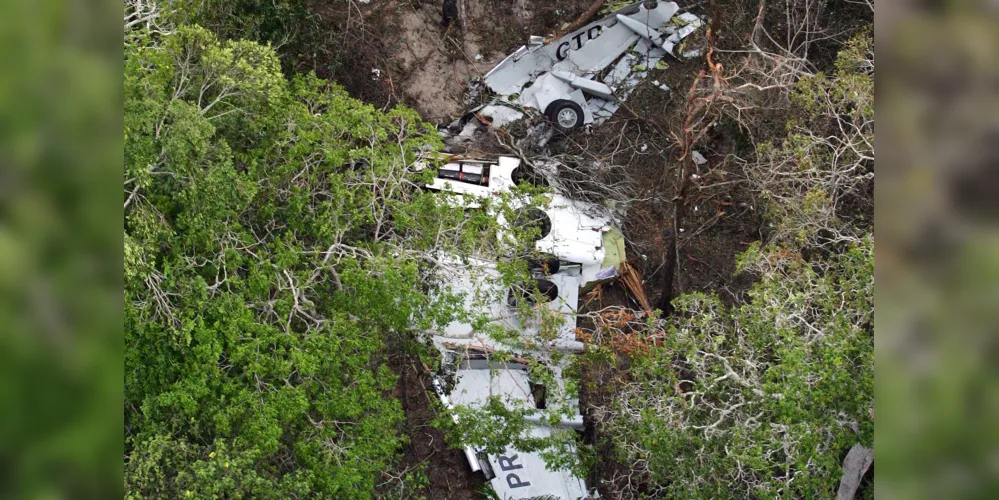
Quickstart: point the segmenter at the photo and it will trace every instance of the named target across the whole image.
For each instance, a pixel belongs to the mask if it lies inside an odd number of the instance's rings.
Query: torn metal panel
[[[489,482],[500,498],[509,499],[538,497],[547,495],[567,499],[588,498],[585,482],[566,469],[550,470],[539,453],[525,452],[508,447],[501,454],[485,456],[493,476]],[[511,408],[529,409],[538,407],[527,370],[502,366],[495,367],[487,365],[475,368],[463,363],[464,367],[457,371],[455,387],[450,394],[450,402],[471,407],[481,407],[493,396],[498,396]],[[530,428],[530,437],[548,437],[555,431],[537,419]],[[473,453],[475,459],[469,459],[470,467],[481,469],[483,464],[479,463],[478,453]],[[581,415],[566,422],[568,426],[583,422]]]
[[[499,126],[516,121],[524,116],[523,112],[512,107],[501,105],[486,105],[478,114],[493,126]]]
[[[644,2],[630,5],[547,44],[523,46],[487,73],[482,81],[502,99],[541,111],[551,118],[550,104],[560,100],[572,100],[580,105],[587,115],[583,123],[590,123],[608,118],[618,109],[620,103],[648,74],[648,69],[655,66],[667,53],[672,54],[674,47],[703,24],[696,15],[680,12],[675,2],[659,2],[651,10]],[[587,95],[573,95],[573,89]]]
[[[700,19],[689,13],[684,13],[677,16],[675,23],[682,26],[667,38],[666,44],[663,48],[672,54],[674,46],[680,43],[682,39],[688,36],[698,29],[701,25]]]
[[[696,151],[692,151],[692,159],[695,164],[699,166],[707,163],[707,159],[698,151],[694,150]]]
[[[613,228],[612,220],[608,212],[604,207],[568,199],[560,195],[554,195],[551,204],[546,212],[552,220],[552,229],[550,233],[536,242],[536,250],[553,254],[566,261],[580,265],[581,279],[583,284],[596,279],[596,274],[600,271],[605,255],[602,235]]]
[[[449,267],[441,270],[442,276],[454,292],[465,293],[463,307],[473,320],[477,317],[484,317],[508,330],[520,332],[522,339],[538,341],[539,325],[537,317],[522,318],[518,316],[516,307],[509,302],[511,291],[501,285],[499,279],[500,275],[494,263],[481,259],[469,259],[466,264],[455,258],[441,257],[441,261]],[[557,296],[542,306],[558,315],[562,320],[558,326],[555,338],[546,344],[551,348],[569,352],[582,352],[584,345],[575,339],[576,315],[578,307],[580,283],[580,271],[578,266],[564,266],[557,273],[544,277],[556,286]],[[445,350],[454,346],[472,346],[488,349],[497,349],[505,347],[487,335],[481,334],[470,321],[459,320],[448,324],[439,332],[434,332],[432,339],[439,349]]]
[[[603,246],[603,234],[614,228],[613,216],[606,207],[570,199],[556,193],[544,211],[551,224],[551,230],[534,244],[537,251],[554,255],[562,261],[580,266],[580,279],[583,286],[596,279],[603,266],[605,252]],[[439,168],[437,177],[427,188],[464,195],[458,202],[462,208],[475,208],[480,206],[480,200],[491,198],[502,192],[509,192],[515,185],[514,177],[522,162],[516,158],[502,156],[495,160],[480,160],[452,159]],[[510,222],[501,214],[496,214],[497,220],[502,227],[509,227]],[[426,162],[417,161],[416,169],[427,168]]]

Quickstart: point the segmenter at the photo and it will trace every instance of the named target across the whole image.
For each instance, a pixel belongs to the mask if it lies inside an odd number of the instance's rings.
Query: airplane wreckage
[[[492,397],[499,397],[509,409],[543,410],[549,390],[566,394],[562,374],[568,363],[565,357],[556,362],[551,352],[580,353],[585,346],[575,338],[576,318],[581,288],[615,278],[624,255],[623,239],[608,208],[572,200],[555,192],[545,207],[518,208],[515,201],[510,204],[522,215],[518,221],[507,221],[502,214],[494,214],[503,230],[528,221],[540,228],[532,247],[542,258],[530,262],[532,283],[508,288],[503,283],[496,262],[483,258],[442,257],[440,273],[452,292],[464,294],[463,310],[472,318],[490,318],[486,328],[472,319],[456,321],[437,331],[427,332],[427,336],[443,357],[443,370],[434,378],[434,387],[445,407],[483,408]],[[464,451],[472,471],[481,471],[501,498],[590,498],[585,483],[567,470],[549,470],[539,453],[527,453],[509,446],[500,454],[489,454],[469,446]],[[449,155],[428,188],[458,194],[454,203],[469,210],[484,207],[490,198],[512,189],[521,160],[505,156],[494,160],[472,160]],[[529,437],[542,438],[567,429],[581,431],[584,423],[576,401],[569,400],[568,414],[555,429],[537,414],[529,418]],[[557,326],[548,325],[549,335],[542,334],[544,314],[518,315],[518,307],[526,303],[530,308],[545,308],[549,318],[556,318]],[[532,377],[531,360],[550,372],[556,389]],[[497,330],[515,333],[517,341],[502,341],[489,334]],[[516,351],[514,358],[500,362],[496,353]],[[416,168],[428,168],[420,161]]]
[[[445,407],[484,408],[492,397],[498,397],[511,409],[528,410],[529,437],[546,437],[558,432],[583,431],[577,400],[570,398],[555,418],[541,417],[548,393],[568,394],[562,376],[569,356],[552,356],[552,351],[570,355],[584,351],[585,346],[575,336],[580,294],[599,283],[617,279],[632,271],[625,260],[624,240],[611,210],[601,205],[572,199],[553,182],[549,203],[541,208],[512,207],[541,230],[532,247],[541,258],[531,263],[533,282],[519,289],[502,286],[497,263],[484,258],[441,257],[443,281],[455,292],[464,293],[464,308],[469,317],[489,318],[489,326],[472,320],[458,321],[425,335],[443,355],[443,367],[434,380],[435,389]],[[481,127],[499,127],[539,112],[556,128],[566,134],[587,124],[597,124],[612,116],[626,97],[666,57],[695,57],[697,51],[683,50],[682,41],[704,24],[701,19],[670,2],[647,2],[630,5],[562,37],[547,41],[537,36],[487,73],[482,80],[493,96],[442,131],[449,143],[471,140]],[[549,469],[539,452],[526,452],[509,447],[497,455],[468,445],[464,450],[471,470],[482,472],[500,498],[548,497],[574,499],[596,497],[596,491],[566,469]],[[527,168],[520,159],[504,156],[484,160],[450,153],[422,157],[414,168],[437,168],[436,176],[426,188],[455,194],[454,203],[465,209],[475,209],[505,192],[511,192]],[[516,312],[524,303],[561,321],[542,336],[543,315],[523,315]],[[500,341],[490,335],[490,326],[518,334],[516,343]],[[552,376],[544,378],[551,387],[532,376],[531,364],[542,366]],[[502,229],[524,221],[506,221],[501,213],[494,214]],[[495,353],[512,351],[513,357],[498,363]]]
[[[702,20],[694,14],[682,12],[675,2],[643,2],[627,6],[560,38],[548,41],[536,36],[489,71],[483,78],[483,82],[493,96],[487,103],[477,106],[448,126],[447,134],[461,138],[471,138],[478,128],[485,126],[497,127],[522,119],[529,110],[541,113],[551,121],[553,126],[565,134],[588,124],[599,124],[613,115],[628,96],[648,75],[651,68],[664,67],[666,55],[676,58],[699,57],[700,49],[683,49],[683,41],[703,25]]]

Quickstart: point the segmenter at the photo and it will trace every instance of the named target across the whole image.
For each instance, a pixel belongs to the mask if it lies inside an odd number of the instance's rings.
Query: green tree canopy
[[[286,81],[272,48],[245,41],[221,41],[202,27],[182,27],[171,33],[130,32],[125,41],[124,237],[125,243],[125,488],[130,497],[367,497],[402,442],[395,426],[402,416],[400,404],[388,394],[396,379],[383,362],[388,337],[447,322],[453,309],[450,294],[430,294],[428,265],[440,251],[471,248],[488,219],[449,208],[441,197],[419,190],[422,177],[410,171],[414,149],[439,145],[435,131],[407,108],[383,112],[352,99],[336,85],[309,75]]]
[[[762,275],[750,293],[751,303],[728,308],[715,297],[694,293],[676,299],[677,310],[655,345],[631,358],[630,378],[600,418],[623,463],[633,464],[636,477],[648,482],[649,489],[670,498],[716,498],[833,497],[841,474],[840,460],[855,442],[873,448],[874,355],[873,320],[873,242],[869,240],[817,268],[797,255],[777,248],[762,250],[755,246],[740,257],[742,266]]]

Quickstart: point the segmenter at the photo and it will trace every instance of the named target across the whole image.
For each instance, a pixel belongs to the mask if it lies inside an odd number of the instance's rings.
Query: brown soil
[[[390,356],[389,365],[399,378],[392,395],[402,403],[405,415],[400,433],[408,438],[402,457],[390,473],[386,473],[377,495],[386,498],[424,498],[430,500],[458,500],[480,498],[485,479],[483,475],[471,470],[462,450],[449,446],[442,431],[432,424],[433,420],[439,417],[430,378],[419,359],[399,349]],[[398,479],[408,473],[424,474],[427,481],[425,485],[413,484]]]
[[[472,17],[478,14],[479,2],[468,0],[468,30],[463,31],[456,26],[441,26],[441,10],[439,5],[424,5],[415,9],[409,2],[399,5],[387,14],[398,20],[397,38],[391,51],[396,55],[394,62],[397,66],[391,70],[400,77],[396,83],[405,97],[405,102],[410,103],[429,121],[438,121],[456,117],[464,111],[462,96],[467,82],[474,77],[481,76],[502,59],[504,54],[484,51],[481,46],[481,38],[470,33],[475,32],[471,28],[480,22],[480,18]]]
[[[547,35],[579,15],[589,4],[591,0],[513,0],[498,2],[487,0],[456,0],[465,12],[455,25],[443,25],[442,0],[373,0],[369,3],[316,0],[304,0],[305,25],[288,28],[297,31],[311,31],[312,37],[295,46],[285,46],[280,39],[273,42],[294,72],[315,72],[318,76],[336,81],[355,97],[383,109],[401,102],[417,110],[429,121],[444,121],[464,112],[463,93],[469,80],[486,72],[509,53],[526,43],[530,35]]]
[[[469,81],[484,74],[507,55],[525,43],[530,35],[546,35],[578,15],[589,5],[589,0],[569,0],[558,2],[539,0],[515,0],[507,2],[495,2],[487,0],[459,0],[458,4],[464,7],[463,22],[447,25],[442,24],[442,0],[388,0],[365,5],[358,4],[353,39],[344,36],[342,62],[323,74],[343,84],[351,94],[380,107],[401,102],[419,111],[430,122],[451,121],[467,109],[463,97]]]

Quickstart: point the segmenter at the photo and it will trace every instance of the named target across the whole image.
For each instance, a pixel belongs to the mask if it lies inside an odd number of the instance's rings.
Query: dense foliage
[[[449,294],[430,295],[423,278],[425,267],[441,249],[469,248],[486,222],[447,207],[440,198],[417,190],[417,177],[408,169],[415,149],[437,144],[436,134],[411,111],[399,108],[384,114],[349,97],[334,84],[307,75],[285,80],[273,50],[249,41],[222,41],[199,27],[181,27],[170,33],[131,32],[125,43],[125,488],[130,497],[367,497],[404,438],[394,427],[401,417],[401,405],[387,394],[396,380],[383,361],[389,338],[447,321]]]
[[[842,473],[841,460],[855,443],[873,448],[874,356],[873,130],[874,126],[873,41],[868,33],[860,33],[847,43],[837,59],[835,75],[808,74],[789,85],[789,119],[786,137],[770,138],[756,147],[757,159],[745,164],[746,179],[760,202],[769,244],[756,243],[738,257],[738,269],[759,278],[742,305],[726,306],[715,295],[692,293],[676,298],[674,315],[666,320],[652,320],[642,331],[642,341],[628,352],[625,381],[609,406],[597,409],[597,419],[619,461],[629,469],[612,478],[619,490],[633,496],[638,489],[672,498],[824,498],[834,496]],[[602,347],[590,356],[606,355],[607,347]]]
[[[841,475],[840,460],[853,443],[873,446],[874,349],[873,328],[873,245],[869,240],[817,270],[798,255],[778,249],[753,249],[742,256],[742,265],[761,273],[761,281],[750,291],[751,302],[738,307],[725,307],[715,297],[692,293],[676,300],[678,311],[654,346],[631,357],[630,381],[604,415],[610,437],[622,459],[633,466],[634,479],[648,482],[652,490],[672,498],[709,497],[713,498],[832,497]]]
[[[873,219],[874,134],[874,43],[870,33],[862,32],[852,38],[838,56],[833,74],[809,74],[799,79],[791,89],[787,136],[767,140],[759,145],[756,160],[746,166],[747,178],[754,192],[761,199],[764,213],[772,233],[771,238],[796,246],[824,247],[850,242],[856,243],[869,230]]]

